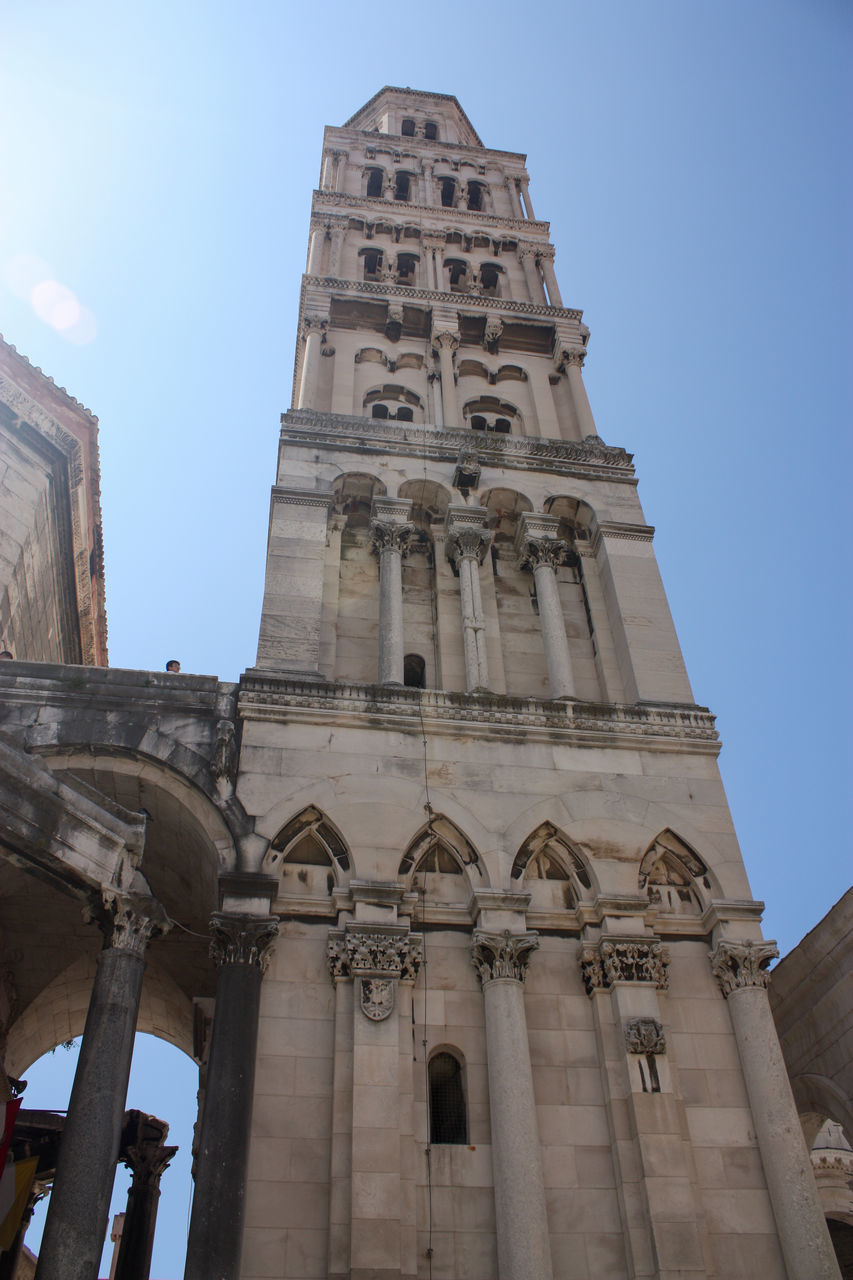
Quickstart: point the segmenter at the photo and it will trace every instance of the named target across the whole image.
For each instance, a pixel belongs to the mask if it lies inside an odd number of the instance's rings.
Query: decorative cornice
[[[277,917],[234,916],[216,911],[211,917],[210,929],[213,936],[210,946],[210,955],[217,967],[237,964],[258,968],[262,974],[267,970],[273,945],[277,937],[279,924]]]
[[[600,521],[595,526],[590,545],[593,553],[597,553],[602,539],[649,542],[653,541],[655,530],[653,526],[607,521]]]
[[[649,983],[660,989],[666,989],[668,985],[668,973],[669,953],[667,948],[655,939],[621,938],[601,938],[598,943],[586,944],[580,949],[579,962],[585,987],[590,996],[597,990],[607,990],[617,983],[628,982],[638,982]]]
[[[534,933],[512,934],[508,929],[499,934],[475,930],[472,945],[472,962],[483,986],[493,981],[507,979],[524,983],[530,956],[539,946],[538,936]]]
[[[668,750],[690,749],[715,755],[720,751],[713,717],[706,708],[643,703],[630,705],[526,699],[497,694],[452,692],[295,677],[254,667],[241,678],[238,710],[244,719],[277,721],[354,720],[369,714],[374,724],[383,721],[389,727],[429,723],[432,732],[455,732],[463,723],[468,733],[492,733],[496,727],[513,727],[535,737],[570,744]]]
[[[458,311],[483,310],[534,316],[550,322],[562,318],[580,321],[583,314],[582,310],[550,306],[545,303],[535,303],[511,299],[496,299],[490,295],[429,290],[421,287],[399,285],[388,282],[355,281],[336,277],[323,277],[305,275],[303,279],[304,289],[315,288],[333,293],[348,292],[374,297],[386,298],[393,296],[403,299],[415,299],[428,302],[432,305],[452,306]]]
[[[724,996],[728,998],[732,993],[749,988],[766,988],[770,977],[768,966],[772,960],[778,957],[778,949],[773,941],[752,942],[736,942],[721,940],[713,952],[709,953],[712,971],[720,986]]]
[[[318,493],[310,491],[284,489],[276,486],[272,491],[272,502],[276,505],[292,505],[321,508],[328,510],[334,500],[334,495],[330,493]]]
[[[282,415],[282,431],[287,442],[316,445],[320,438],[331,447],[366,453],[395,453],[455,463],[461,448],[469,451],[474,443],[482,464],[521,470],[546,470],[552,473],[574,475],[635,483],[632,456],[623,449],[605,445],[598,437],[579,442],[532,438],[436,427],[425,424],[408,424],[300,409]]]
[[[662,1025],[657,1019],[650,1017],[636,1017],[626,1021],[624,1025],[626,1047],[629,1053],[647,1055],[659,1055],[666,1053],[666,1041]]]

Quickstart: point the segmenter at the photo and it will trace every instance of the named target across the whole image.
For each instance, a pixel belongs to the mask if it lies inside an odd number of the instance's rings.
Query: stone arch
[[[494,545],[513,546],[519,516],[524,512],[533,510],[533,504],[527,496],[517,491],[501,487],[495,487],[480,493],[479,504],[487,509],[489,526],[493,531]]]
[[[713,892],[713,886],[707,866],[687,842],[668,827],[657,835],[643,855],[638,872],[638,887],[661,912],[685,915],[700,915]]]
[[[591,900],[593,885],[592,875],[584,858],[572,845],[567,836],[551,821],[543,821],[523,842],[513,862],[510,879],[523,885],[531,895],[530,910],[573,909],[579,902]]]
[[[557,517],[560,521],[559,536],[571,542],[580,541],[586,542],[590,540],[596,523],[596,517],[593,508],[585,501],[569,495],[557,494],[546,499],[543,507],[544,513]]]
[[[349,881],[352,863],[348,847],[340,832],[321,809],[314,805],[308,805],[285,823],[271,841],[265,865],[267,870],[280,878],[279,896],[329,900],[334,888]]]
[[[362,472],[346,472],[339,475],[332,483],[331,488],[333,495],[332,511],[345,517],[348,528],[365,528],[369,526],[373,498],[386,495],[386,486],[378,477]]]
[[[429,479],[406,480],[399,488],[398,495],[401,499],[409,499],[413,502],[412,513],[413,522],[425,528],[439,524],[444,521],[451,498],[450,492],[444,485]]]
[[[418,886],[433,905],[437,903],[459,905],[466,905],[472,888],[484,885],[483,869],[475,848],[456,824],[442,814],[436,814],[421,828],[410,843],[398,867],[398,878],[404,879],[409,887],[415,887],[420,876],[424,878]]]
[[[804,1133],[807,1146],[811,1149],[818,1132],[827,1118],[840,1125],[849,1143],[853,1146],[853,1107],[840,1086],[826,1076],[815,1073],[802,1073],[791,1077],[790,1081],[793,1095]]]
[[[424,418],[424,404],[422,399],[416,392],[401,384],[384,384],[368,389],[363,396],[362,409],[363,416],[422,422]]]

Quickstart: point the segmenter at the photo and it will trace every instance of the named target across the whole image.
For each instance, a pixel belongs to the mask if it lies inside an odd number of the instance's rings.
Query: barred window
[[[452,1053],[440,1052],[430,1059],[428,1068],[430,1103],[430,1142],[434,1144],[468,1144],[467,1114],[462,1077],[462,1064]]]

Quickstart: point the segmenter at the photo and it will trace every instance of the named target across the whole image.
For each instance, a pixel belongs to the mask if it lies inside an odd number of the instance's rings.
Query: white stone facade
[[[485,149],[454,97],[386,88],[341,128],[327,128],[300,305],[293,411],[283,416],[257,663],[240,684],[241,752],[236,796],[270,845],[262,870],[278,882],[271,908],[282,924],[262,989],[242,1273],[243,1279],[621,1280],[630,1277],[804,1280],[838,1276],[764,991],[769,959],[717,769],[713,716],[693,701],[628,453],[597,438],[580,373],[588,336],[580,312],[562,306],[547,223],[534,219],[523,155]]]

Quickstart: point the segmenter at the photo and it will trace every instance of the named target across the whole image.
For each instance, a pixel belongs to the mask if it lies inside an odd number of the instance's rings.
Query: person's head
[[[179,661],[172,658],[171,660],[167,661],[165,669],[167,673],[180,673],[181,669],[181,665]]]

